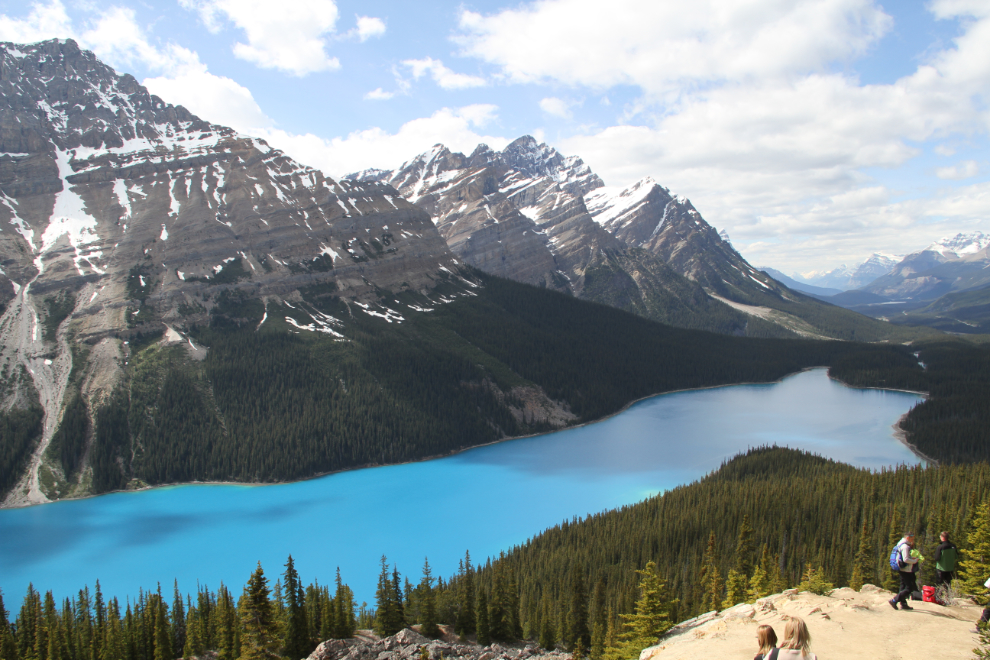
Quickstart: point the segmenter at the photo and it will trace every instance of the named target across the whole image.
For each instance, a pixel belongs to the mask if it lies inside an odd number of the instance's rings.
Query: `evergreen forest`
[[[527,409],[525,399],[535,392],[572,424],[600,419],[643,397],[674,390],[744,382],[769,382],[811,366],[830,366],[832,376],[856,386],[897,388],[931,392],[931,398],[912,412],[907,427],[912,444],[937,461],[987,460],[989,348],[958,341],[916,343],[912,346],[831,341],[736,337],[669,327],[608,307],[481,274],[484,285],[476,294],[394,323],[364,313],[325,290],[303,290],[303,301],[290,305],[241,297],[233,290],[222,295],[208,325],[190,329],[194,341],[210,349],[204,361],[191,360],[184,346],[163,346],[152,339],[134,342],[125,382],[89,419],[82,401],[71,399],[62,424],[71,425],[52,445],[67,476],[87,461],[95,493],[143,485],[195,481],[287,481],[354,467],[386,464],[442,455],[504,438],[552,430],[556,425]],[[340,335],[296,330],[318,317],[340,320]]]

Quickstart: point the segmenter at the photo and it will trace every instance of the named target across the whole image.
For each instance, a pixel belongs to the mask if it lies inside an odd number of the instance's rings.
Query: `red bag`
[[[935,588],[931,586],[923,586],[922,589],[923,599],[922,597],[923,602],[937,603],[935,596]]]

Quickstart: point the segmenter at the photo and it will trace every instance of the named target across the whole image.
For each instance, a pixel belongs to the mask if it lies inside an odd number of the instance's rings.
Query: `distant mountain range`
[[[978,231],[941,238],[922,250],[897,259],[877,252],[855,269],[839,268],[811,279],[815,282],[838,282],[837,290],[808,285],[808,280],[799,281],[771,268],[762,269],[780,282],[831,303],[897,324],[928,326],[954,332],[981,333],[990,328],[990,287],[990,235]]]

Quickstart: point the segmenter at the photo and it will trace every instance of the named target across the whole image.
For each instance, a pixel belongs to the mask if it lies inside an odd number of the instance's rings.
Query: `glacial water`
[[[194,592],[198,581],[215,589],[222,580],[237,595],[259,560],[273,582],[291,552],[304,583],[331,584],[337,567],[360,601],[373,602],[379,559],[383,554],[415,583],[427,556],[435,575],[451,576],[466,549],[481,562],[564,520],[634,502],[701,477],[746,448],[774,444],[804,449],[859,466],[875,468],[919,461],[893,435],[892,425],[921,398],[910,393],[846,388],[828,379],[824,368],[793,375],[776,384],[733,386],[663,395],[641,401],[615,417],[584,427],[482,447],[443,459],[346,472],[297,483],[265,486],[197,485],[162,488],[0,511],[0,584],[8,609],[16,612],[29,582],[60,599],[99,579],[104,593],[125,599],[159,584],[170,595],[174,578],[183,592]]]

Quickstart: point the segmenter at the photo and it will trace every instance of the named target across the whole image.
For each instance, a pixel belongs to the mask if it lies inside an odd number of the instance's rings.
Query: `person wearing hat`
[[[908,531],[895,547],[899,566],[898,572],[900,581],[899,592],[889,603],[896,611],[899,602],[902,610],[912,610],[907,601],[913,592],[918,590],[916,579],[920,555],[914,550],[915,534]]]

